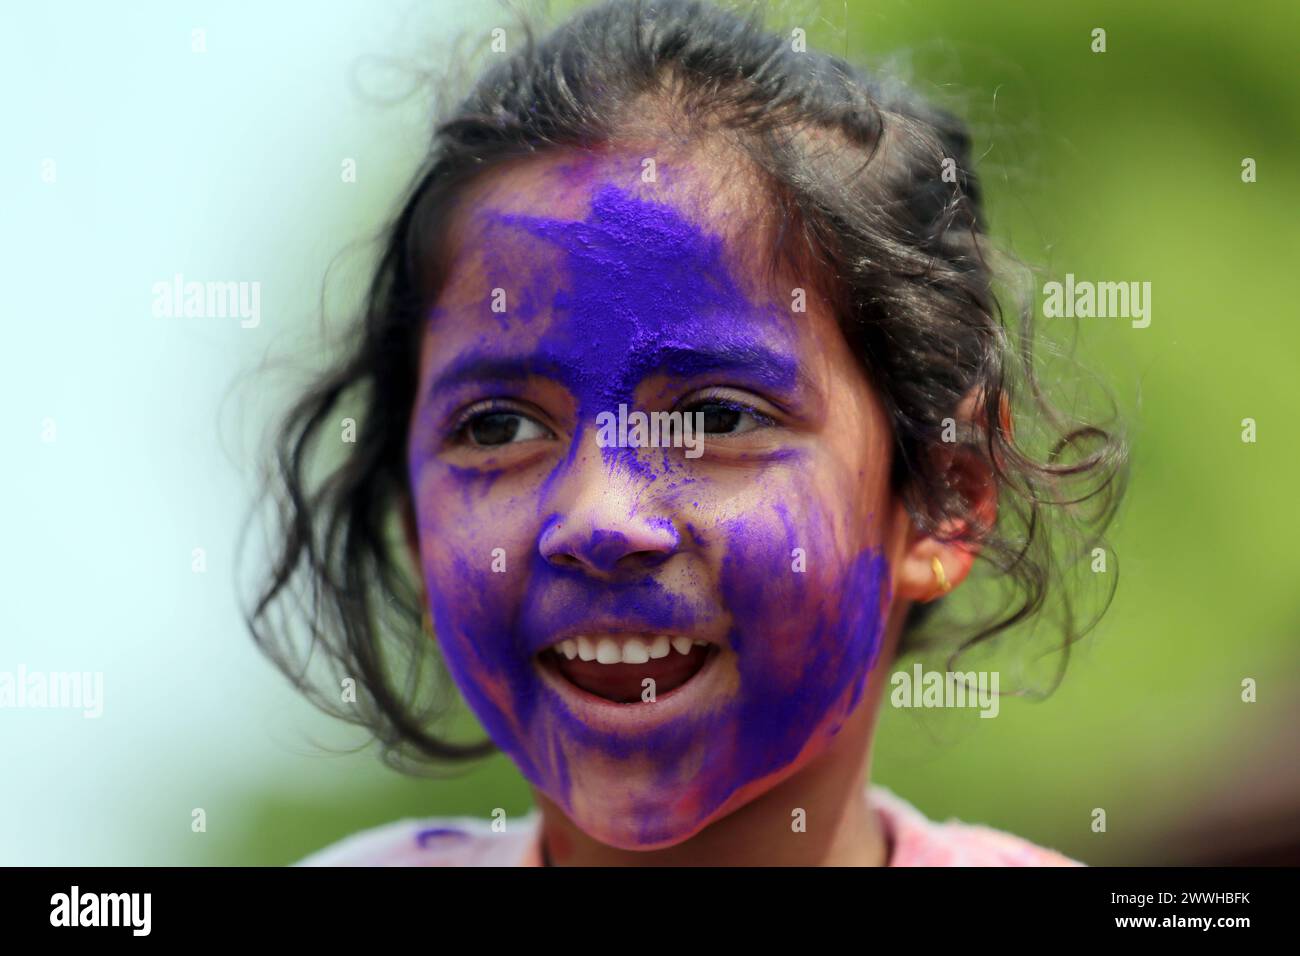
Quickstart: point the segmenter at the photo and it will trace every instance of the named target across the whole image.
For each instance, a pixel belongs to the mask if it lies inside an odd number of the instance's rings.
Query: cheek
[[[734,620],[732,638],[738,654],[743,694],[794,701],[811,717],[829,708],[855,681],[854,700],[878,653],[889,596],[888,565],[881,552],[880,529],[872,519],[859,517],[845,502],[845,511],[832,510],[821,502],[833,499],[796,483],[723,529],[726,551],[720,574],[721,595]]]
[[[416,464],[415,473],[423,476],[414,502],[420,541],[421,569],[439,642],[454,668],[496,674],[511,634],[510,609],[518,606],[525,576],[519,573],[532,554],[530,532],[521,517],[530,512],[516,499],[512,499],[496,481],[498,475],[448,468],[435,463],[423,468]]]
[[[524,597],[527,573],[521,573],[535,552],[535,532],[524,519],[533,512],[523,502],[510,498],[490,476],[473,477],[466,488],[467,476],[435,463],[431,465],[414,503],[420,539],[421,570],[439,649],[457,687],[488,733],[530,779],[538,779],[537,754],[527,742],[536,704],[535,679],[529,657],[519,640],[516,616]]]

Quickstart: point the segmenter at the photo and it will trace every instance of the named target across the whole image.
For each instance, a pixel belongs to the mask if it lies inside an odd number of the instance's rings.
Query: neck
[[[826,751],[772,788],[675,846],[649,851],[623,850],[599,843],[574,826],[554,803],[540,793],[535,794],[542,813],[543,853],[551,866],[691,866],[702,865],[769,866],[885,866],[889,855],[886,835],[879,817],[868,805],[866,795],[875,707],[860,706]],[[794,810],[803,809],[803,828],[795,828]]]

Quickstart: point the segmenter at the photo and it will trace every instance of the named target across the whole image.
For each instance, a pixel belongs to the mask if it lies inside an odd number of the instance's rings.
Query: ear
[[[932,451],[935,461],[966,505],[964,515],[946,520],[931,532],[922,531],[913,525],[901,559],[896,566],[896,592],[899,597],[913,601],[928,602],[942,597],[965,580],[979,552],[981,537],[996,523],[998,490],[995,469],[977,440],[938,444]],[[959,408],[955,421],[966,434],[974,433],[978,439],[983,436],[983,423],[977,421],[979,399],[968,395]],[[1009,435],[1009,410],[1004,400],[1000,408],[1001,423]]]

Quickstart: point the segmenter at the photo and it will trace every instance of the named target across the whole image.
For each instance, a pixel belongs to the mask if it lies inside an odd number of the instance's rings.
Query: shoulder
[[[407,818],[354,833],[299,860],[294,866],[511,866],[534,865],[539,818],[535,810],[509,823],[505,831],[494,831],[489,820],[471,817]]]
[[[1083,865],[1060,853],[994,828],[951,820],[944,822],[931,821],[908,802],[882,787],[874,786],[870,792],[870,801],[880,814],[889,833],[892,846],[890,866],[1079,866]]]

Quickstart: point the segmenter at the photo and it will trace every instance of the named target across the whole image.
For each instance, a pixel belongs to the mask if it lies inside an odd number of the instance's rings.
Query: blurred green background
[[[442,782],[404,778],[382,766],[360,736],[315,714],[255,651],[239,620],[232,573],[237,532],[251,496],[256,441],[290,386],[263,378],[231,397],[231,384],[269,353],[317,360],[320,286],[332,260],[330,327],[336,331],[364,276],[373,237],[417,164],[431,123],[430,85],[454,40],[471,59],[508,15],[440,3],[252,4],[24,5],[0,40],[7,95],[2,226],[6,275],[3,364],[6,623],[0,636],[0,669],[104,671],[104,717],[90,721],[73,712],[0,709],[0,864],[283,864],[356,830],[405,816],[525,811],[531,794],[504,757]],[[1063,686],[1045,702],[1003,701],[1000,717],[884,709],[872,775],[930,815],[996,825],[1091,863],[1300,862],[1300,592],[1291,560],[1300,527],[1295,495],[1300,349],[1295,303],[1300,94],[1293,55],[1300,19],[1295,3],[874,2],[770,4],[773,28],[805,28],[811,45],[883,65],[970,118],[995,234],[1024,259],[1062,277],[1152,282],[1151,327],[1105,318],[1080,322],[1077,357],[1113,390],[1133,444],[1131,487],[1112,536],[1121,582],[1109,615],[1075,651]],[[233,319],[154,319],[150,287],[180,272],[188,278],[261,281],[262,323],[246,330]],[[1257,183],[1241,182],[1242,158],[1257,160]],[[1242,679],[1258,681],[1258,702],[1241,702]],[[1092,809],[1106,809],[1107,833],[1091,832]],[[1245,417],[1257,420],[1257,443],[1240,440]],[[207,832],[191,832],[192,809],[206,811]],[[206,549],[207,573],[192,571],[193,548]],[[1106,29],[1107,52],[1090,51],[1096,27]],[[42,422],[53,419],[59,438],[41,442]],[[356,182],[339,175],[345,160],[356,160]]]

